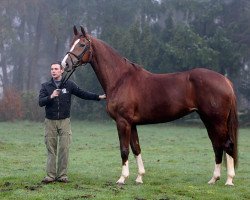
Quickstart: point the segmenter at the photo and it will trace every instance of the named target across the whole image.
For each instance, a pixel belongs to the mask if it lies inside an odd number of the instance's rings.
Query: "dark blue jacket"
[[[52,78],[50,81],[43,83],[39,94],[39,105],[40,107],[45,106],[45,107],[46,118],[53,120],[64,119],[70,117],[71,100],[71,96],[72,94],[82,99],[91,100],[100,100],[99,95],[85,91],[84,91],[77,86],[73,81],[69,80],[64,85],[61,91],[59,96],[52,99],[50,97],[53,92],[57,87]]]

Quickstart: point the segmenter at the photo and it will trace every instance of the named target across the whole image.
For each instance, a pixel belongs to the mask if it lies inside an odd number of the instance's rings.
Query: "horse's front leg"
[[[136,179],[136,183],[143,183],[142,178],[145,173],[144,165],[142,159],[141,155],[141,151],[139,141],[139,139],[136,127],[134,124],[131,129],[131,135],[130,142],[131,148],[135,157],[137,163],[138,169],[138,175]]]
[[[121,175],[119,179],[116,183],[119,184],[125,184],[125,180],[128,178],[129,174],[129,165],[128,161],[129,151],[129,146],[131,130],[131,125],[124,119],[120,119],[116,121],[117,125],[118,134],[120,143],[120,149],[122,161],[122,171]]]

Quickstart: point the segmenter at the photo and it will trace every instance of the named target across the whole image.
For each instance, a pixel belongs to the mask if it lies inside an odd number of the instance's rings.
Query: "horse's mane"
[[[104,41],[100,39],[94,38],[98,41],[104,46],[108,49],[109,49],[109,52],[113,55],[115,56],[113,57],[118,57],[122,59],[124,59],[122,60],[126,62],[125,63],[130,65],[133,66],[133,67],[138,69],[139,68],[143,68],[142,66],[138,64],[131,61],[125,57],[124,57],[115,49],[107,43]]]

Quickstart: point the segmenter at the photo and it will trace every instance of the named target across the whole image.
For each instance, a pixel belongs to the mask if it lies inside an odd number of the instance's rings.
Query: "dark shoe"
[[[45,177],[42,181],[42,183],[47,184],[51,183],[55,181],[55,179],[47,176],[48,177]]]
[[[69,181],[67,177],[62,177],[64,178],[58,178],[57,181],[60,182],[64,183],[68,183]]]

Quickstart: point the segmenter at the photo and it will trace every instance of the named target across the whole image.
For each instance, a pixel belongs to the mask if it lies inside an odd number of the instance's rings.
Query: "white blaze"
[[[66,61],[68,57],[68,54],[66,54],[61,63],[61,64],[65,69],[66,65]],[[72,46],[69,52],[72,52],[77,44],[79,43],[80,39],[77,39]]]

